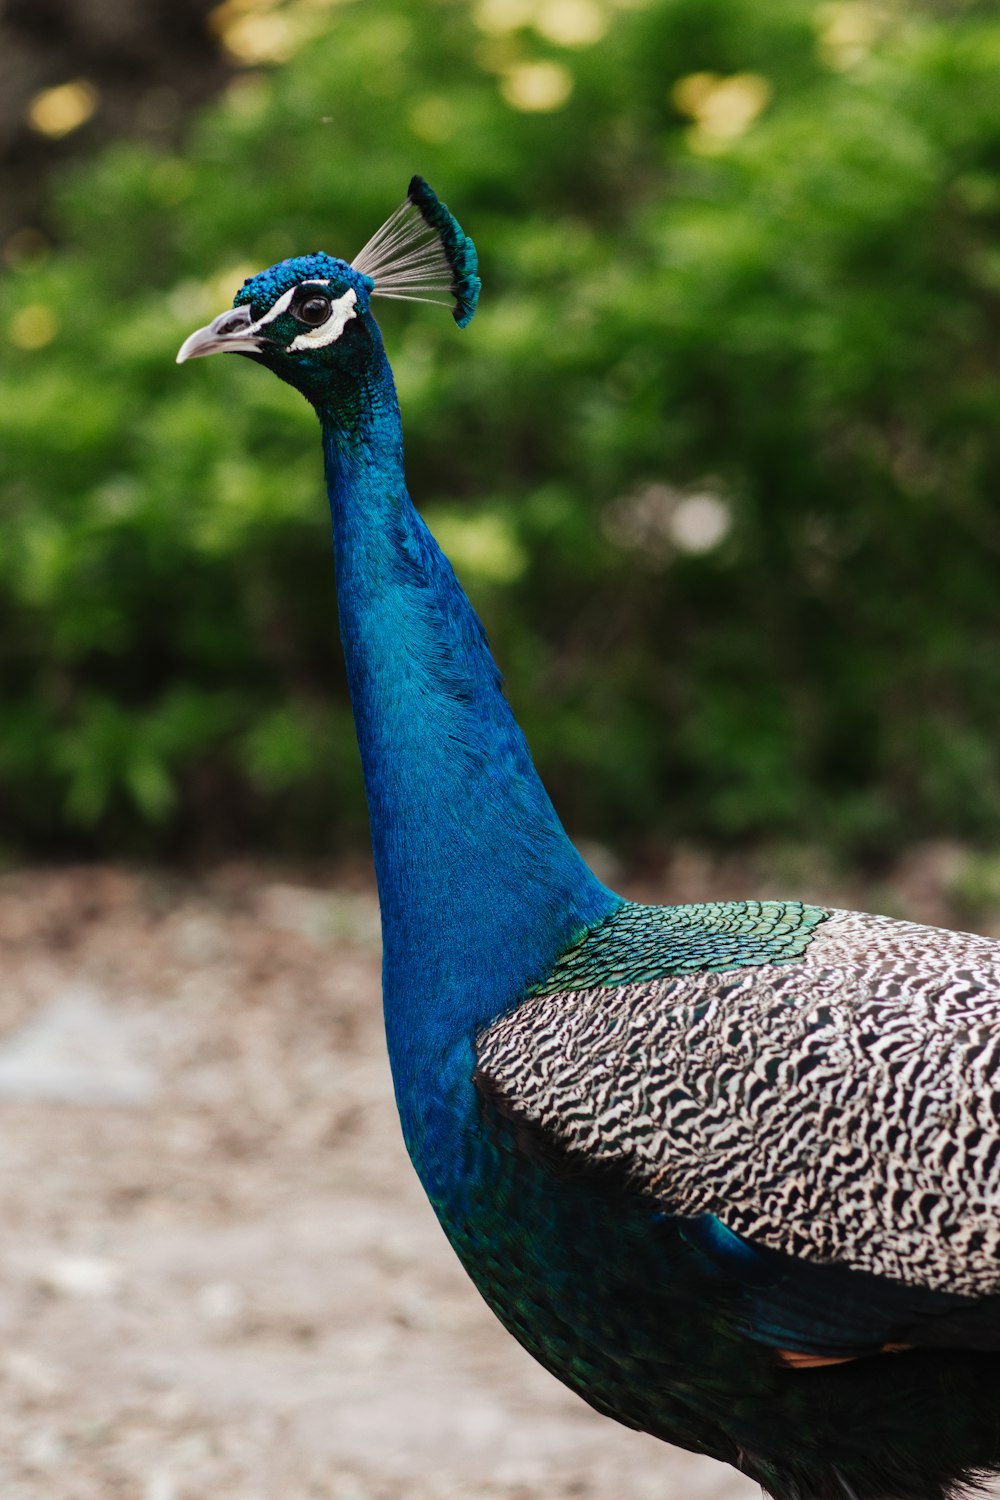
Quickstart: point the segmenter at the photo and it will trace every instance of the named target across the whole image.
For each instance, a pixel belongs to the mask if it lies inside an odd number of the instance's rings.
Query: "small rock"
[[[122,1268],[116,1263],[103,1257],[76,1255],[60,1257],[52,1261],[41,1274],[40,1279],[43,1286],[60,1295],[78,1298],[103,1298],[111,1295],[116,1291],[122,1280]]]
[[[179,1500],[180,1490],[178,1482],[175,1476],[167,1470],[158,1470],[149,1477],[145,1486],[143,1500]]]
[[[21,1450],[22,1460],[28,1468],[39,1470],[52,1469],[65,1455],[65,1445],[59,1434],[51,1428],[42,1428],[29,1433],[23,1439]]]
[[[246,1306],[246,1295],[240,1287],[230,1282],[216,1282],[203,1286],[197,1294],[197,1309],[206,1320],[220,1324],[231,1324],[238,1318]]]

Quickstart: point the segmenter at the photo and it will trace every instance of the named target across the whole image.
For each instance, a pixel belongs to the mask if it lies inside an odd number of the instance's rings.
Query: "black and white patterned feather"
[[[923,1288],[981,1298],[1000,1292],[1000,942],[857,913],[829,911],[795,960],[536,995],[481,1033],[478,1048],[479,1079],[508,1114],[530,1125],[568,1154],[593,1163],[614,1163],[668,1212],[683,1218],[710,1214],[748,1242],[810,1262],[839,1266]]]

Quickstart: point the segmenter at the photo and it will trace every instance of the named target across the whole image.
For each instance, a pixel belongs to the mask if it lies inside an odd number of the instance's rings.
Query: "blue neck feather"
[[[374,323],[371,359],[346,411],[332,400],[319,403],[333,522],[341,632],[367,792],[384,938],[383,982],[388,1043],[403,1127],[412,1149],[427,1132],[426,1101],[442,1071],[468,1055],[472,1033],[514,1003],[580,934],[622,903],[593,876],[570,842],[546,794],[506,699],[479,620],[406,492],[399,412],[391,373]]]

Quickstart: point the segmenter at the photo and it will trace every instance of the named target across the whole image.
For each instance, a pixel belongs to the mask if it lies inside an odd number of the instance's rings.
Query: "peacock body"
[[[384,936],[383,992],[387,1040],[405,1144],[446,1234],[489,1306],[532,1355],[596,1408],[623,1423],[733,1464],[782,1500],[930,1500],[1000,1467],[1000,944],[981,938],[792,902],[737,902],[658,908],[628,903],[597,880],[564,833],[507,703],[478,618],[406,493],[400,418],[391,374],[370,304],[373,295],[452,299],[460,326],[471,318],[479,288],[473,245],[424,182],[414,179],[407,202],[351,264],[322,254],[286,260],[244,283],[231,309],[185,342],[178,359],[224,350],[246,353],[307,395],[320,419],[333,530],[341,634],[366,785]]]

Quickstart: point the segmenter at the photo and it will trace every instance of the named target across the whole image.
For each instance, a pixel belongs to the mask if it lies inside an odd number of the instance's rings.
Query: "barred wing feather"
[[[707,1216],[750,1245],[809,1264],[835,1267],[962,1299],[1000,1294],[1000,944],[990,939],[837,910],[823,910],[800,957],[722,969],[675,973],[620,985],[589,977],[585,987],[536,994],[481,1033],[478,1046],[479,1083],[510,1117],[525,1123],[579,1163],[613,1165],[669,1215],[692,1221]],[[634,908],[669,924],[681,908]]]

